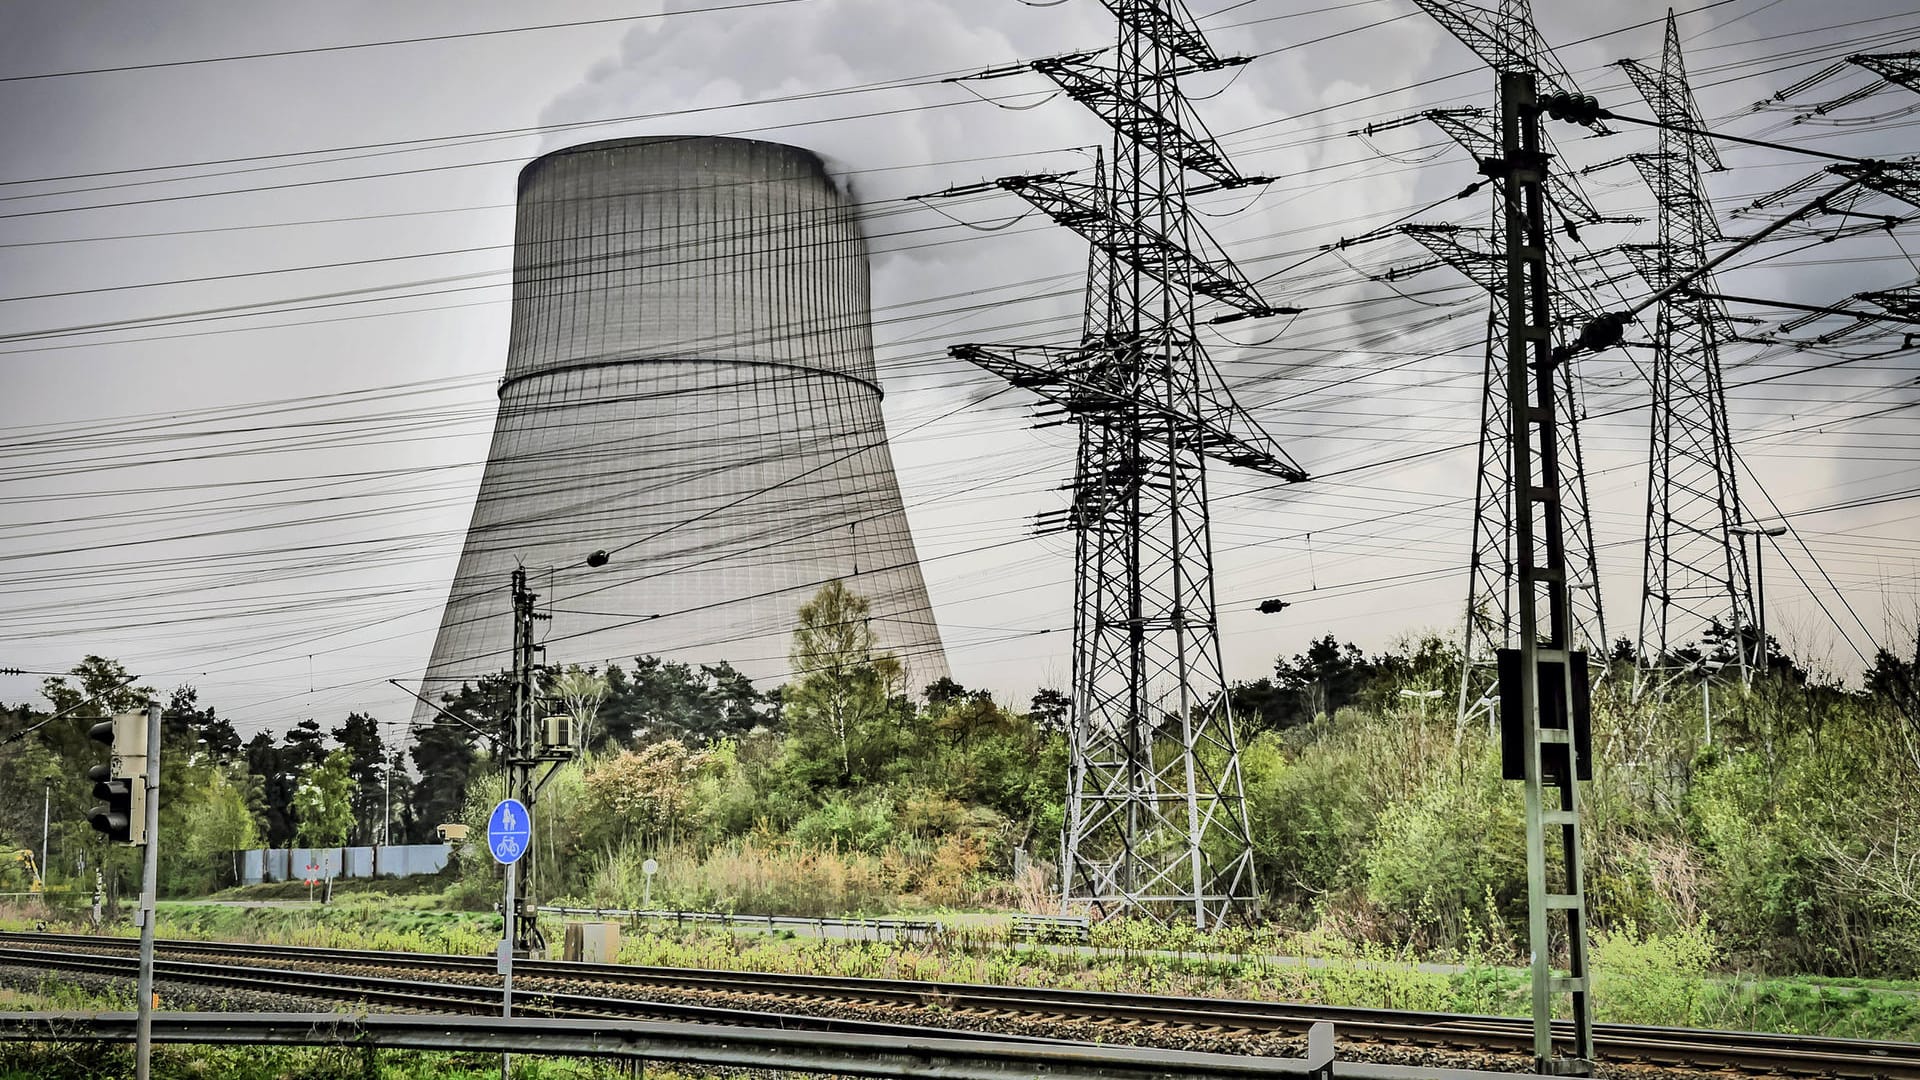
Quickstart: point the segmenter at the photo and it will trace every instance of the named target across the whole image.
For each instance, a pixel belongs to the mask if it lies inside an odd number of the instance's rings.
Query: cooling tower
[[[724,660],[757,679],[783,680],[797,608],[834,578],[871,600],[871,626],[881,646],[902,659],[913,692],[948,673],[888,450],[871,344],[868,262],[854,208],[815,154],[799,148],[727,137],[657,137],[592,143],[538,157],[520,174],[509,350],[491,451],[421,693],[432,698],[511,664],[510,572],[522,564],[549,620],[538,624],[546,664],[623,662],[649,653],[697,664]],[[608,550],[607,566],[584,566],[587,554]]]

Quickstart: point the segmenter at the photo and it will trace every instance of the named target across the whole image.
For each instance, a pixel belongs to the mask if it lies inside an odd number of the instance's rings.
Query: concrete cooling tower
[[[431,699],[511,664],[510,572],[520,563],[550,620],[537,624],[548,664],[624,662],[651,653],[695,664],[725,660],[756,679],[783,680],[797,609],[822,585],[837,578],[871,600],[871,626],[881,646],[901,658],[914,693],[948,672],[888,451],[871,342],[868,261],[854,209],[816,154],[790,146],[718,137],[656,137],[589,143],[536,158],[520,174],[509,351],[492,444],[464,548],[421,691]],[[607,566],[589,569],[582,560],[598,548],[611,553]]]

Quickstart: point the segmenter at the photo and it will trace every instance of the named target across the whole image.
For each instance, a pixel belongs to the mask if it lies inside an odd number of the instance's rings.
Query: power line
[[[470,39],[531,32],[662,19],[682,15],[712,13],[799,3],[805,0],[745,0],[737,3],[646,14],[404,38],[396,38],[367,42],[178,60],[7,76],[0,76],[0,84],[125,72],[165,69],[263,59],[342,52],[453,40]]]

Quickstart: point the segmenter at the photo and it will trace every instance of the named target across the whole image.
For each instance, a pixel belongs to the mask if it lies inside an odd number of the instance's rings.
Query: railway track
[[[1299,1037],[1315,1022],[1333,1022],[1343,1042],[1531,1056],[1531,1024],[1515,1018],[1052,989],[542,961],[515,963],[516,1007],[556,1016],[646,1017],[762,1026],[890,1033],[926,1029],[926,1013],[969,1014],[977,1020],[1048,1019],[1096,1028],[1146,1028]],[[212,986],[358,1001],[385,1008],[482,1013],[498,1007],[499,993],[493,958],[169,940],[160,944],[157,978]],[[1607,1063],[1783,1075],[1920,1080],[1920,1044],[1610,1024],[1596,1026],[1597,1050]],[[112,975],[128,974],[137,946],[131,939],[23,933],[0,935],[0,961]],[[844,1019],[781,1010],[778,1006],[826,1003],[880,1008],[915,1016],[913,1025]],[[648,992],[690,992],[753,1003],[753,1007],[695,1005],[647,998]]]

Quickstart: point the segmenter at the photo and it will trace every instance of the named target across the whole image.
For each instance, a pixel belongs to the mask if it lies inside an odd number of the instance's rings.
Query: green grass
[[[328,905],[253,908],[165,901],[158,907],[157,935],[168,938],[478,955],[489,954],[500,933],[500,918],[495,913],[447,910],[434,895],[404,897],[370,896],[340,900]],[[29,930],[35,926],[33,919],[0,914],[0,930]],[[47,929],[58,932],[86,932],[85,924],[74,919],[50,920]],[[108,932],[128,936],[138,932],[127,922],[116,923]]]

